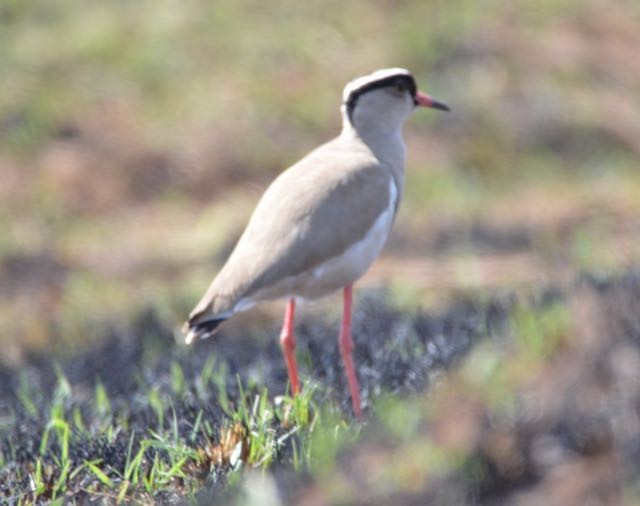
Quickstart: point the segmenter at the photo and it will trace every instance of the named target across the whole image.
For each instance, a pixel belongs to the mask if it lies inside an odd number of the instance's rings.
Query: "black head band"
[[[395,74],[379,80],[369,82],[356,89],[351,91],[345,103],[348,115],[350,119],[360,96],[371,91],[382,88],[394,86],[398,84],[404,85],[415,100],[415,98],[417,91],[417,86],[415,80],[412,75],[404,74]]]

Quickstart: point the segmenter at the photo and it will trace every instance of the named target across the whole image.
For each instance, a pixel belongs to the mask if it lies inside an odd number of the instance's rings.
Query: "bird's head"
[[[371,127],[383,127],[393,130],[400,129],[415,107],[428,107],[448,111],[449,107],[443,103],[418,90],[415,79],[409,71],[399,68],[391,68],[379,70],[368,75],[357,78],[348,83],[344,88],[342,109],[344,120],[358,130]]]

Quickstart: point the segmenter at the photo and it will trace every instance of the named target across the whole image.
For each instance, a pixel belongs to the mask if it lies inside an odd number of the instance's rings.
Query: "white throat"
[[[390,125],[383,122],[366,122],[360,123],[356,120],[354,126],[343,105],[342,111],[343,123],[341,137],[349,139],[358,139],[366,144],[380,162],[388,165],[397,175],[396,179],[400,186],[402,185],[402,173],[404,168],[406,153],[405,145],[402,134],[402,129],[403,125]]]

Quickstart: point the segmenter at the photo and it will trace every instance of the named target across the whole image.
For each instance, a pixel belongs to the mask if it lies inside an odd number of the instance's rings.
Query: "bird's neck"
[[[396,127],[391,128],[385,125],[369,125],[357,128],[348,120],[344,122],[341,137],[356,141],[363,142],[380,162],[391,170],[399,190],[402,190],[404,183],[404,171],[406,151],[405,144],[402,135],[402,127]]]

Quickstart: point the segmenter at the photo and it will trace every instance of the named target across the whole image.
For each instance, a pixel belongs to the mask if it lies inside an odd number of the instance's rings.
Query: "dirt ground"
[[[569,285],[551,288],[526,301],[510,294],[484,301],[460,300],[440,313],[401,311],[390,306],[384,293],[369,292],[359,303],[354,321],[355,357],[367,413],[361,442],[341,452],[335,469],[321,475],[293,473],[291,466],[291,440],[278,450],[278,462],[267,475],[276,483],[277,496],[289,504],[325,504],[336,500],[327,484],[335,481],[347,501],[356,504],[528,504],[583,504],[626,504],[637,486],[640,439],[638,424],[640,393],[640,274],[631,271],[609,279],[585,275]],[[106,466],[123,467],[131,434],[144,434],[156,416],[151,408],[131,401],[143,394],[146,385],[156,385],[171,397],[181,435],[191,432],[196,414],[202,409],[211,424],[220,425],[230,422],[217,404],[215,391],[203,400],[195,392],[196,377],[209,356],[227,365],[228,394],[232,404],[237,397],[236,374],[247,384],[266,385],[272,393],[285,391],[287,375],[274,337],[279,329],[273,325],[267,335],[227,332],[192,349],[176,346],[173,331],[151,309],[128,326],[116,325],[105,328],[101,346],[53,362],[49,356],[37,353],[27,359],[19,374],[4,367],[0,384],[3,411],[16,417],[2,438],[2,452],[15,458],[4,465],[0,481],[3,492],[28,489],[28,482],[14,480],[31,465],[38,453],[39,438],[49,419],[46,411],[60,366],[73,390],[64,410],[91,413],[93,391],[98,377],[109,393],[112,409],[126,418],[126,428],[112,440],[84,440],[70,447],[71,459],[103,458]],[[522,307],[538,316],[554,305],[567,309],[571,322],[550,357],[513,386],[514,408],[509,414],[497,414],[486,400],[456,379],[468,358],[489,342],[505,348],[513,347],[515,327],[513,317]],[[323,391],[348,413],[350,404],[334,338],[336,321],[308,319],[299,327],[299,353],[303,376],[323,385]],[[452,471],[431,473],[416,467],[410,475],[410,489],[376,486],[395,467],[412,462],[411,447],[426,436],[438,444],[438,453],[467,449]],[[412,443],[395,440],[384,428],[384,418],[370,404],[383,391],[423,406],[430,402],[434,415],[413,429]],[[171,394],[170,364],[175,360],[182,366],[188,390],[180,397]],[[224,465],[216,483],[206,482],[200,497],[224,493]],[[34,393],[35,412],[29,413],[19,399],[26,379]],[[172,495],[155,498],[175,502],[179,496]],[[441,372],[448,369],[451,378],[443,379]]]

